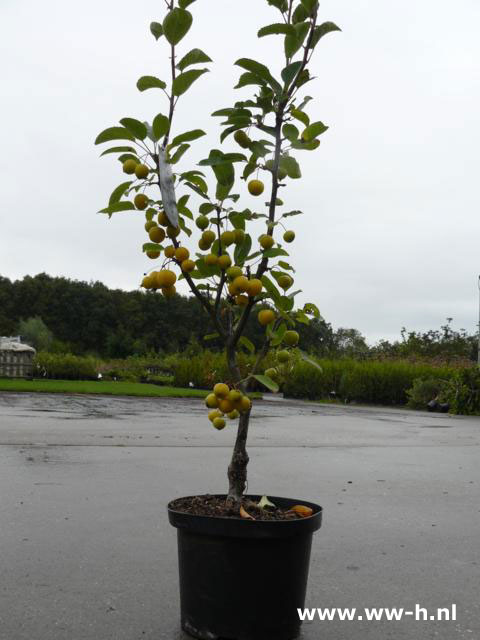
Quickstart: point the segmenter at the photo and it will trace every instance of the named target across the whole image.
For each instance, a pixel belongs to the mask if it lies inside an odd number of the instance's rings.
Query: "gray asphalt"
[[[231,428],[218,433],[209,425],[201,401],[18,394],[0,394],[0,640],[186,640],[178,625],[176,537],[166,518],[165,504],[176,496],[225,491],[225,472],[234,435]],[[396,622],[313,622],[304,624],[303,640],[470,639],[480,638],[480,419],[399,410],[333,406],[278,400],[256,402],[250,441],[250,492],[283,495],[319,502],[325,509],[324,525],[314,539],[307,607],[415,607],[416,602],[430,610],[457,604],[457,621],[417,622],[409,618]]]

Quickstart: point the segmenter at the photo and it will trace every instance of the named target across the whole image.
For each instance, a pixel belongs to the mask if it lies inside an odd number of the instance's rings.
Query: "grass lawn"
[[[35,392],[81,394],[97,394],[127,396],[160,397],[204,397],[210,392],[201,390],[139,383],[98,381],[40,380],[31,380],[4,378],[0,378],[0,391],[13,392]]]

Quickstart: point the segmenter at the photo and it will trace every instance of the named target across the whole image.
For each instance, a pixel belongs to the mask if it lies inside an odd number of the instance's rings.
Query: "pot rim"
[[[322,520],[323,510],[321,506],[315,503],[299,499],[294,499],[276,496],[268,496],[271,501],[284,509],[297,504],[305,505],[313,509],[313,514],[305,518],[279,521],[273,520],[267,521],[257,520],[253,521],[239,518],[230,518],[223,516],[198,515],[177,511],[171,507],[173,500],[168,503],[168,514],[170,522],[175,528],[202,535],[248,538],[283,538],[312,533],[320,528]],[[259,501],[262,495],[249,494],[246,497]],[[203,494],[226,499],[227,494]],[[195,494],[183,498],[195,498]]]

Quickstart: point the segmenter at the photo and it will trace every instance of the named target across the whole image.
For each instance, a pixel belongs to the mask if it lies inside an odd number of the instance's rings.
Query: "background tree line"
[[[178,295],[168,301],[152,292],[134,291],[127,292],[119,289],[110,289],[100,282],[84,282],[42,274],[15,281],[0,276],[0,335],[20,335],[39,349],[80,355],[91,354],[103,357],[119,358],[150,353],[169,353],[183,351],[193,346],[215,348],[215,340],[204,341],[204,337],[213,332],[208,316],[204,313],[196,299]],[[462,330],[454,330],[448,317],[446,324],[439,329],[421,332],[402,330],[400,340],[391,342],[384,340],[370,347],[359,330],[348,328],[333,329],[324,319],[314,320],[308,326],[300,325],[302,349],[318,356],[330,358],[345,357],[358,359],[377,358],[426,358],[475,360],[477,356],[477,337]],[[247,337],[257,346],[261,343],[262,329],[253,317],[248,324]]]

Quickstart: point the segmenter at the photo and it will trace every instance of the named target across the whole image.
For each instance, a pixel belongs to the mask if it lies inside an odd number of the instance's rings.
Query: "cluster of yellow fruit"
[[[135,174],[138,179],[146,179],[151,169],[146,165],[137,161],[133,159],[126,159],[122,166],[124,173],[130,175]]]
[[[196,221],[197,227],[204,230],[198,243],[198,247],[203,251],[209,250],[217,237],[213,230],[205,230],[209,223],[207,216],[199,216]],[[244,231],[240,229],[225,231],[220,235],[220,243],[223,251],[232,244],[240,244],[244,241],[245,237]],[[222,253],[222,255],[217,255],[213,252],[208,254],[204,258],[204,262],[209,266],[218,266],[223,270],[227,269],[231,266],[232,261],[228,253]]]
[[[251,407],[251,402],[250,398],[237,389],[230,389],[228,385],[224,383],[216,383],[212,392],[206,397],[205,402],[206,406],[210,409],[208,416],[214,427],[219,430],[223,429],[226,425],[225,415],[232,420],[237,419],[241,413],[249,411]]]
[[[227,269],[226,274],[229,280],[228,289],[229,293],[234,299],[236,304],[240,306],[246,306],[249,302],[249,300],[254,298],[262,292],[263,286],[262,281],[256,278],[249,278],[243,274],[242,269],[236,265]]]
[[[166,298],[170,298],[174,296],[176,292],[175,281],[176,283],[177,277],[173,271],[167,269],[163,269],[159,271],[153,271],[143,278],[141,285],[143,288],[151,290],[156,290],[160,289],[162,293]]]

